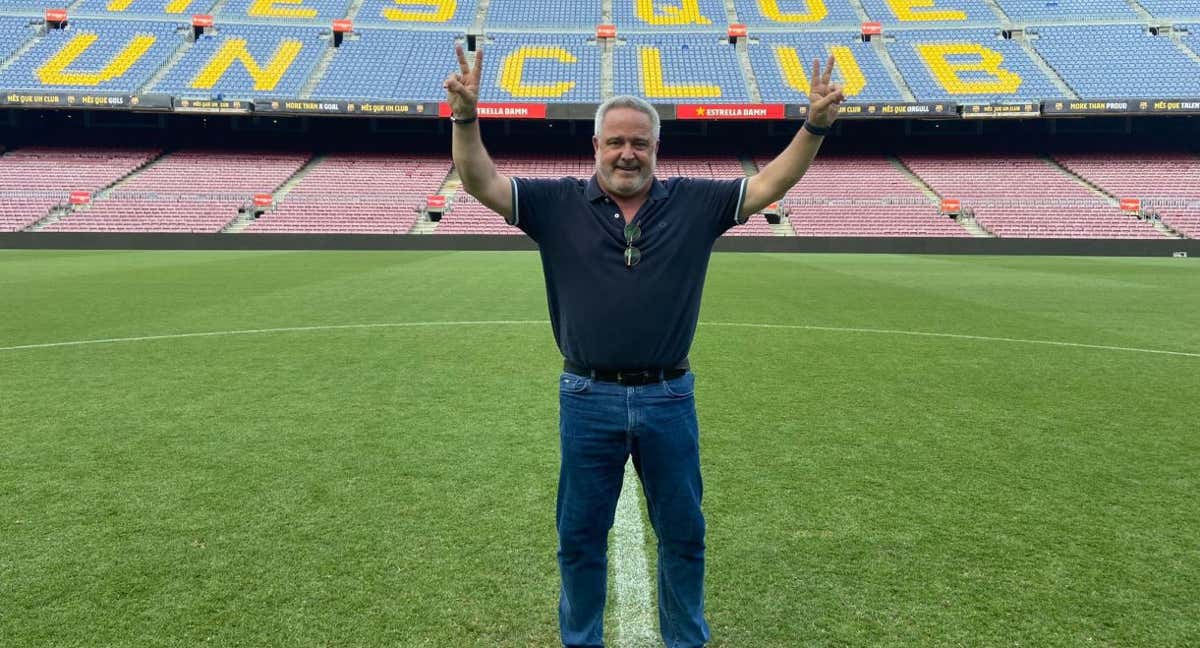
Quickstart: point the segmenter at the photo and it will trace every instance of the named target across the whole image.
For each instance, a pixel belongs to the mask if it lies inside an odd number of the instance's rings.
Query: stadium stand
[[[964,208],[973,210],[976,220],[987,230],[1000,237],[1057,238],[1159,238],[1163,236],[1151,224],[1120,212],[1110,200],[1098,195],[1042,159],[1033,157],[991,156],[904,156],[903,161],[911,170],[943,198],[960,199]]]
[[[158,155],[158,151],[149,149],[92,149],[31,147],[9,151],[0,156],[0,231],[19,231],[46,217],[53,207],[66,204],[71,191],[97,192],[137,169]]]
[[[435,230],[434,234],[479,234],[524,235],[519,229],[509,225],[500,217],[460,188],[456,192],[450,207]],[[495,162],[499,172],[510,177],[545,178],[572,177],[587,178],[593,173],[594,159],[577,155],[552,156],[548,155],[529,156],[496,156]]]
[[[326,157],[314,164],[297,184],[276,206],[251,223],[245,231],[254,233],[273,232],[301,233],[305,232],[403,234],[411,229],[427,196],[438,192],[450,169],[450,162],[446,156],[428,157],[368,154],[338,154]]]
[[[1200,57],[1200,22],[1192,24],[1178,24],[1173,27],[1179,32],[1180,40],[1181,44],[1190,51]]]
[[[1122,97],[1145,98],[1183,98],[1200,97],[1200,64],[1188,57],[1167,36],[1152,36],[1147,27],[1139,25],[1103,25],[1099,26],[1070,26],[1038,27],[1038,38],[1032,40],[1037,51],[1081,98],[1101,99]]]
[[[757,43],[751,43],[748,48],[751,64],[762,98],[766,102],[806,103],[813,60],[820,59],[823,65],[832,50],[836,58],[835,81],[841,83],[849,101],[904,101],[904,96],[891,79],[873,46],[862,41],[859,32],[815,32],[804,34],[759,34]]]
[[[452,32],[438,32],[367,28],[356,30],[355,38],[347,38],[334,53],[329,66],[318,82],[310,97],[319,99],[394,100],[401,98],[412,101],[441,101],[445,94],[441,84],[447,73],[445,60],[453,60],[455,36]],[[432,55],[438,51],[445,55],[440,59]]]
[[[426,2],[414,2],[410,0],[366,0],[353,18],[356,24],[375,25],[405,26],[416,29],[452,28],[459,34],[474,23],[478,9],[476,0],[430,0]]]
[[[50,210],[65,200],[60,196],[53,196],[41,195],[35,192],[0,190],[0,232],[8,232],[19,231],[35,223],[48,214]]]
[[[1182,153],[1145,155],[1107,154],[1092,154],[1057,155],[1054,159],[1066,168],[1117,198],[1139,198],[1145,211],[1157,213],[1168,226],[1192,238],[1200,237],[1200,156]]]
[[[1200,58],[1200,23],[1194,24],[1184,24],[1176,25],[1175,28],[1183,32],[1180,38],[1180,43],[1198,58]]]
[[[1017,42],[1000,38],[996,30],[972,29],[968,30],[914,30],[893,32],[897,41],[888,45],[888,51],[917,99],[921,101],[949,101],[987,103],[1009,103],[1066,97],[1035,64]]]
[[[109,18],[154,17],[168,16],[185,19],[195,14],[208,14],[218,0],[82,0],[71,6],[70,15],[93,16]],[[59,2],[58,6],[66,6],[70,2]]]
[[[164,64],[183,39],[177,31],[182,25],[168,22],[95,20],[79,19],[70,21],[67,28],[49,30],[33,47],[18,57],[0,75],[0,86],[8,90],[75,92],[96,91],[133,93],[150,79],[154,72]]]
[[[39,14],[46,9],[62,8],[68,3],[61,0],[0,0],[0,11],[23,11],[28,12],[32,11]]]
[[[597,44],[587,42],[587,34],[537,34],[523,35],[496,33],[487,47],[481,97],[482,101],[525,101],[599,103],[601,99],[600,78],[601,54]],[[440,81],[435,87],[441,92]]]
[[[822,155],[820,163],[812,166],[798,184],[789,191],[782,202],[796,236],[966,237],[971,235],[954,220],[938,215],[938,206],[905,174],[883,157]],[[763,158],[756,160],[757,167],[763,168],[770,160]]]
[[[28,18],[0,16],[0,64],[19,49],[28,38],[34,35],[34,31],[30,27]]]
[[[214,14],[218,21],[223,18],[242,18],[288,22],[315,21],[327,22],[335,18],[344,18],[351,4],[350,0],[227,0]]]
[[[1100,19],[1130,20],[1139,18],[1139,14],[1124,0],[996,0],[997,4],[1012,21],[1019,23],[1040,23],[1077,22]]]
[[[677,176],[684,177],[701,177],[721,179],[740,179],[746,175],[736,157],[718,156],[671,157],[658,158],[657,176],[664,179]]]
[[[448,234],[523,235],[520,229],[509,225],[498,215],[480,203],[473,197],[460,190],[454,195],[452,209],[442,216],[441,220],[433,234]]]
[[[706,156],[700,157],[660,158],[658,162],[657,176],[661,178],[678,177],[692,177],[726,179],[739,179],[745,176],[745,171],[736,159],[726,156]],[[761,214],[754,214],[746,222],[727,231],[724,236],[775,236],[775,233]]]
[[[799,27],[816,26],[858,26],[862,20],[848,0],[822,0],[818,2],[809,2],[805,0],[734,0],[737,19],[758,33],[760,29],[785,29],[790,32]]]
[[[973,26],[999,24],[1001,19],[991,8],[985,0],[937,0],[937,2],[911,2],[892,0],[862,0],[862,4],[871,20],[893,25],[898,23],[902,26],[913,24],[946,24],[950,23]]]
[[[747,84],[733,46],[721,41],[722,35],[718,33],[700,34],[640,34],[627,36],[625,44],[616,48],[614,55],[614,86],[617,94],[635,94],[657,103],[684,103],[701,101],[708,103],[731,102],[740,103],[749,102]]]
[[[652,0],[612,0],[612,20],[621,33],[653,31],[657,32],[676,33],[680,31],[701,31],[705,32],[722,31],[729,23],[724,3],[720,0],[674,0],[656,3]]]
[[[488,57],[480,98],[487,102],[599,103],[606,48],[611,46],[613,91],[640,95],[660,104],[693,103],[805,103],[812,59],[836,55],[837,78],[853,102],[900,102],[911,96],[922,102],[1007,103],[1070,99],[1063,85],[1082,99],[1200,98],[1200,3],[1193,0],[754,0],[613,0],[610,13],[621,39],[598,43],[593,34],[608,5],[590,0],[428,0],[76,0],[0,0],[0,89],[29,92],[161,92],[185,99],[283,99],[442,102],[442,81],[452,64],[453,45],[472,27],[485,26]],[[271,192],[305,165],[308,155],[184,151],[167,156],[104,194],[103,189],[158,154],[21,148],[0,156],[0,229],[25,229],[66,204],[70,190],[101,194],[45,228],[62,231],[220,231],[248,206],[253,194]],[[1175,231],[1194,237],[1200,229],[1200,179],[1194,156],[1158,156],[1063,156],[1059,163],[1109,194],[1102,197],[1039,158],[912,157],[908,165],[942,197],[959,198],[985,228],[998,236],[1160,237],[1152,223],[1120,212],[1114,198],[1137,197]],[[446,156],[331,155],[313,163],[248,232],[409,232],[427,195],[438,192],[450,165]],[[824,158],[781,203],[797,236],[970,236],[963,226],[938,214],[938,203],[884,157]],[[436,233],[518,233],[459,190]],[[497,161],[503,173],[528,177],[591,176],[591,156],[525,156]],[[734,159],[660,158],[659,176],[741,177],[744,172]],[[758,94],[744,75],[743,61],[723,31],[729,22],[747,23],[753,36],[744,45]],[[191,43],[187,15],[215,12],[217,26]],[[43,9],[69,8],[67,28],[38,31]],[[884,43],[862,41],[857,25],[864,17],[884,23]],[[329,20],[353,17],[355,30],[333,49]],[[729,234],[775,234],[760,216]],[[1002,37],[1010,24],[1024,25],[1028,43]],[[1154,35],[1150,27],[1174,21],[1175,33]]]
[[[485,28],[529,30],[531,16],[536,16],[538,29],[554,29],[561,30],[572,29],[592,31],[597,24],[601,23],[601,3],[595,0],[491,0],[487,10]]]
[[[165,156],[112,190],[108,195],[95,198],[91,204],[47,226],[44,231],[123,231],[215,233],[238,216],[238,209],[246,205],[254,194],[273,191],[300,168],[311,157],[307,154],[263,152],[224,152],[199,150],[177,152]]]
[[[1138,0],[1139,4],[1156,18],[1173,19],[1183,19],[1200,18],[1200,4],[1192,0]]]
[[[219,27],[216,34],[205,33],[153,88],[155,92],[169,93],[179,97],[207,99],[296,98],[329,43],[320,36],[321,29],[311,27],[231,24]]]

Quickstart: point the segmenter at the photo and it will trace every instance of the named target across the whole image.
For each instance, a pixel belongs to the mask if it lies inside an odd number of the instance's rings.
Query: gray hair
[[[594,135],[598,137],[601,131],[603,119],[608,111],[614,108],[631,108],[644,113],[650,118],[653,137],[655,141],[659,141],[660,129],[660,118],[658,112],[646,101],[638,97],[630,95],[619,95],[608,99],[599,106],[595,114]]]

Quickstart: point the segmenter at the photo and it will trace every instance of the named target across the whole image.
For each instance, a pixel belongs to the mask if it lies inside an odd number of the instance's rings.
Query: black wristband
[[[475,122],[478,118],[478,114],[468,118],[458,118],[451,113],[450,120],[455,124],[462,125],[469,124]]]
[[[812,124],[806,119],[803,124],[803,128],[812,134],[818,136],[825,136],[831,132],[832,127],[818,127]]]

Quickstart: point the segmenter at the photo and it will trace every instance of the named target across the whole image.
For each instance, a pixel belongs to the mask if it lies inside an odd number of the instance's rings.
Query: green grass
[[[1200,357],[872,332],[734,327],[714,323],[759,323],[946,333],[1200,353],[1200,267],[1194,260],[1144,259],[715,254],[692,358],[697,374],[709,536],[709,614],[716,646],[880,645],[1179,646],[1200,644]],[[555,646],[557,582],[553,512],[557,471],[556,384],[558,356],[547,324],[337,329],[170,339],[0,351],[0,644],[7,646]],[[134,252],[0,251],[0,347],[74,340],[300,326],[431,321],[547,320],[539,261],[532,253]]]

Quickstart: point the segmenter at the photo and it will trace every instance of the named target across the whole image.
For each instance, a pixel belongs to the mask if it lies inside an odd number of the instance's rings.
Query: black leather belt
[[[667,369],[649,369],[606,371],[589,369],[577,366],[568,361],[564,361],[564,371],[573,374],[604,382],[611,382],[628,386],[639,386],[677,378],[686,374],[689,369],[685,359],[683,367]]]

